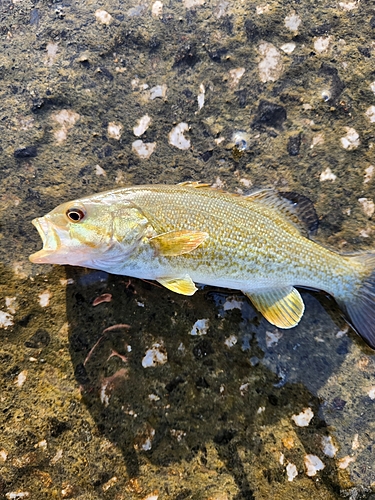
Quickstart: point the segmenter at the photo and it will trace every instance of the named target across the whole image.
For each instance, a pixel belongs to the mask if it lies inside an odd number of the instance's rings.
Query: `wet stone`
[[[194,357],[197,359],[201,359],[206,357],[214,353],[214,350],[211,343],[208,339],[202,339],[194,346],[193,351]]]
[[[50,338],[51,340],[50,334],[45,330],[40,329],[28,340],[24,343],[25,347],[31,348],[34,349],[45,347],[50,343]]]
[[[297,134],[297,135],[290,137],[288,141],[287,150],[289,155],[291,156],[295,156],[299,155],[300,151],[301,143],[301,134]]]
[[[282,106],[271,102],[262,100],[259,105],[257,112],[257,116],[255,120],[252,124],[252,127],[257,129],[265,127],[272,127],[278,129],[280,129],[287,117],[286,109]]]
[[[16,149],[14,152],[14,157],[18,159],[24,159],[33,158],[37,156],[37,148],[34,146],[27,146],[27,147]]]

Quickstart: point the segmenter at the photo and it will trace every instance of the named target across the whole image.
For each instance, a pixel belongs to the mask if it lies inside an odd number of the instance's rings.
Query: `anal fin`
[[[190,296],[194,294],[197,290],[197,288],[192,280],[189,275],[185,275],[184,277],[180,278],[170,278],[172,277],[158,278],[157,281],[162,285],[172,291],[180,294]]]
[[[261,292],[243,292],[250,300],[253,304],[269,322],[277,327],[285,329],[292,328],[298,324],[304,312],[304,304],[299,292],[294,287],[285,287],[283,288]]]

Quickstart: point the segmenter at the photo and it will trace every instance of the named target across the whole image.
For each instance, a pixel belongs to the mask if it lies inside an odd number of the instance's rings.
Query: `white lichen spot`
[[[147,159],[151,156],[154,151],[156,147],[156,142],[150,143],[145,143],[141,140],[137,140],[132,143],[132,149],[139,157],[143,159]]]
[[[285,459],[285,455],[282,453],[281,453],[279,458],[279,462],[282,466],[284,463]]]
[[[158,85],[151,88],[149,92],[150,92],[150,100],[153,100],[157,98],[164,98],[166,97],[167,87],[164,83],[163,85]]]
[[[341,338],[347,335],[348,331],[349,331],[349,327],[347,326],[346,326],[341,330],[339,330],[336,334],[336,338]],[[350,215],[350,210],[349,208],[349,214],[347,215]]]
[[[347,134],[340,139],[343,148],[348,150],[352,150],[357,148],[360,144],[359,135],[354,128],[346,127],[345,127]]]
[[[286,470],[288,481],[293,481],[294,479],[298,474],[297,468],[295,464],[289,463],[288,464],[286,467]]]
[[[20,372],[16,378],[15,383],[20,389],[24,384],[26,382],[28,370],[24,370]]]
[[[373,123],[375,122],[375,106],[373,105],[367,109],[366,113],[365,113],[368,118],[372,124]]]
[[[282,332],[278,330],[274,330],[273,332],[268,331],[267,330],[265,334],[266,338],[266,342],[267,348],[269,348],[277,344],[282,337],[283,337],[283,333]]]
[[[205,88],[203,84],[200,84],[199,91],[200,91],[197,97],[198,106],[198,110],[200,110],[203,108],[205,100]]]
[[[226,15],[228,15],[228,8],[230,4],[225,0],[219,0],[219,1],[216,5],[214,11],[214,15],[219,19],[225,16]]]
[[[233,347],[238,341],[237,337],[234,335],[232,335],[225,339],[224,344],[229,348]]]
[[[360,445],[359,440],[359,435],[357,434],[356,433],[353,439],[352,446],[352,450],[354,450],[354,451],[358,449],[359,449]]]
[[[350,11],[358,8],[359,4],[359,0],[355,1],[343,2],[339,2],[339,6],[344,10],[346,11]]]
[[[305,455],[304,462],[306,468],[306,472],[307,476],[312,477],[316,475],[318,471],[322,470],[326,467],[325,466],[321,460],[316,456],[311,454]]]
[[[122,134],[123,126],[121,123],[111,122],[110,123],[109,121],[107,130],[108,136],[108,137],[112,138],[116,140],[120,140]]]
[[[285,18],[285,26],[291,31],[295,33],[296,32],[297,32],[299,27],[301,23],[301,18],[294,12],[293,12]]]
[[[370,88],[374,93],[375,95],[375,81],[370,84]]]
[[[191,331],[190,330],[190,334],[194,336],[197,335],[206,335],[209,327],[208,325],[209,321],[208,319],[198,319],[194,324]]]
[[[334,444],[331,436],[322,436],[321,444],[322,446],[322,450],[325,455],[331,458],[334,458],[338,450],[338,449]]]
[[[185,150],[189,149],[191,144],[190,140],[185,138],[184,133],[188,131],[189,127],[187,123],[181,122],[172,129],[169,134],[169,143],[178,149]]]
[[[185,8],[189,8],[188,9],[199,6],[204,5],[205,1],[206,0],[184,0],[184,4]]]
[[[236,68],[229,71],[230,83],[230,87],[232,88],[236,88],[238,85],[240,80],[244,74],[245,72],[245,68],[241,67],[240,68]]]
[[[337,176],[333,173],[329,167],[328,167],[321,173],[320,178],[320,182],[328,181],[332,181],[333,182],[336,180]]]
[[[137,121],[137,123],[133,128],[133,132],[136,137],[139,137],[144,134],[144,133],[149,127],[151,123],[151,117],[147,114],[143,116]]]
[[[257,411],[258,416],[259,415],[265,412],[265,407],[263,406],[261,407],[259,407]]]
[[[241,178],[240,177],[239,182],[242,184],[247,188],[253,187],[252,186],[253,184],[251,180],[246,178]]]
[[[310,148],[314,148],[315,146],[324,144],[324,135],[323,133],[319,133],[312,138],[312,142]]]
[[[45,65],[50,66],[52,66],[55,62],[57,58],[58,44],[59,43],[55,43],[49,42],[46,47],[47,53],[45,60]]]
[[[95,17],[98,22],[105,25],[110,25],[113,20],[113,17],[106,11],[102,9],[97,9],[95,13]]]
[[[375,207],[374,203],[371,199],[363,198],[359,198],[358,201],[361,205],[363,211],[366,215],[366,216],[370,218],[373,214],[375,210]]]
[[[351,464],[349,463],[355,462],[356,458],[348,455],[338,460],[338,467],[341,469],[345,469]]]
[[[280,48],[283,52],[287,54],[291,54],[295,49],[296,48],[296,44],[293,42],[288,42],[290,43],[283,44]]]
[[[327,37],[319,37],[314,40],[314,49],[317,53],[321,53],[325,52],[328,48],[331,40],[331,37],[329,36]]]
[[[370,398],[370,399],[374,400],[375,398],[375,387],[373,387],[369,390],[368,395]]]
[[[365,174],[364,183],[366,183],[370,182],[374,174],[375,167],[372,165],[371,165],[365,169]]]
[[[49,290],[46,290],[40,294],[39,295],[39,305],[42,307],[46,307],[49,305],[51,294]]]
[[[8,452],[4,449],[0,449],[0,463],[4,463],[7,459],[8,455]]]
[[[34,445],[34,449],[35,448],[47,449],[47,441],[45,440],[43,440]]]
[[[373,231],[371,227],[367,227],[367,228],[359,230],[359,236],[364,238],[368,238],[372,235]]]
[[[13,321],[13,317],[10,313],[3,311],[0,310],[0,328],[6,329],[14,324]]]
[[[96,165],[95,168],[95,172],[97,176],[105,176],[107,175],[105,170],[99,165]]]
[[[292,415],[292,419],[298,427],[307,427],[314,416],[314,414],[311,408],[309,407],[305,409],[299,414],[297,415]]]
[[[280,77],[283,70],[282,57],[276,47],[270,43],[266,42],[261,42],[258,48],[260,53],[263,58],[258,65],[259,77],[262,82],[275,81]]]
[[[152,347],[146,351],[145,355],[142,360],[142,365],[144,368],[153,367],[160,365],[164,365],[168,360],[167,353],[164,346],[162,342],[157,342],[152,345]]]
[[[228,297],[223,305],[224,312],[225,311],[226,311],[234,309],[239,309],[241,310],[243,305],[243,301],[241,300],[237,300],[237,298],[235,297]]]
[[[158,500],[159,497],[158,494],[151,494],[149,495],[148,495],[144,498],[141,500]]]
[[[302,108],[306,111],[312,110],[313,108],[311,107],[313,106],[307,103],[303,103],[305,104],[302,104]]]
[[[152,12],[152,16],[158,18],[162,16],[163,8],[163,3],[160,1],[158,0],[153,3],[151,11]]]
[[[9,313],[14,314],[16,313],[17,299],[16,297],[5,297],[5,303],[6,307],[9,312]]]

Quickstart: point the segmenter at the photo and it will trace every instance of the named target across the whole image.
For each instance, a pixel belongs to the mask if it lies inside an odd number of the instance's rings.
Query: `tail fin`
[[[366,253],[350,257],[355,261],[361,263],[367,271],[361,285],[349,300],[338,300],[339,304],[347,315],[350,323],[355,330],[372,349],[375,349],[375,253]]]

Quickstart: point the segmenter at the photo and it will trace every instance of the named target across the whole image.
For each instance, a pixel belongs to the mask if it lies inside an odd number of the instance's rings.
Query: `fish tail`
[[[355,330],[373,350],[375,347],[375,253],[365,253],[348,257],[358,269],[358,264],[361,264],[362,269],[361,273],[362,277],[359,285],[349,298],[341,299],[338,297],[337,299],[340,306],[348,316],[349,323],[353,326]]]

